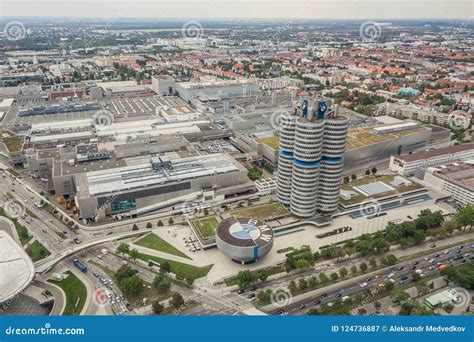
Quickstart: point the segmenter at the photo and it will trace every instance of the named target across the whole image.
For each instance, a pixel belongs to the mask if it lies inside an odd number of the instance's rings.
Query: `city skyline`
[[[124,1],[103,0],[99,2],[90,2],[68,1],[67,6],[60,0],[38,1],[31,1],[27,0],[13,1],[8,0],[2,2],[0,9],[3,17],[83,17],[92,18],[116,16],[126,18],[169,18],[234,19],[283,19],[287,18],[304,19],[329,19],[352,20],[375,19],[459,19],[470,20],[474,11],[474,4],[467,0],[457,0],[448,2],[420,0],[414,1],[403,1],[395,3],[385,0],[343,0],[331,1],[323,0],[301,1],[278,1],[260,0],[255,2],[245,1],[204,1],[200,0],[188,1],[158,1],[142,0],[135,3],[133,9]],[[271,11],[268,10],[271,3]]]

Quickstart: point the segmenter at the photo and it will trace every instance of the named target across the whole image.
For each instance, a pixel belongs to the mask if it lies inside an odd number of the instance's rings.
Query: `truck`
[[[74,265],[82,272],[85,273],[87,272],[87,266],[83,263],[77,258],[73,260]]]

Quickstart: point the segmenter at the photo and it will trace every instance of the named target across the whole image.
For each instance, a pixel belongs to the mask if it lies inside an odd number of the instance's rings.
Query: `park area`
[[[79,315],[81,312],[85,303],[87,295],[87,291],[85,286],[70,270],[64,273],[67,274],[67,277],[59,281],[50,279],[49,282],[58,286],[63,290],[66,296],[66,305],[64,310],[63,315]]]
[[[170,254],[184,258],[191,259],[185,254],[154,233],[150,233],[138,241],[133,244],[156,250],[165,253]]]

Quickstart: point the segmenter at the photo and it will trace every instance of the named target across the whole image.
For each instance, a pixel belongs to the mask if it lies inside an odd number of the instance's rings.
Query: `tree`
[[[137,249],[132,249],[129,251],[129,255],[132,260],[134,260],[138,259],[140,253],[139,253]]]
[[[329,279],[325,273],[323,272],[319,274],[319,277],[321,281],[321,283],[326,283],[330,280]]]
[[[351,176],[351,180],[354,181],[357,179],[357,175],[356,174],[352,174]]]
[[[171,217],[168,221],[169,225],[173,225],[174,223],[173,217],[172,219]]]
[[[126,254],[128,254],[130,249],[129,250],[129,245],[125,243],[121,243],[118,247],[117,249],[117,253],[121,253],[123,257]]]
[[[160,302],[159,300],[156,300],[152,302],[152,311],[156,314],[158,315],[163,311],[164,307]]]
[[[343,180],[344,185],[345,184],[349,183],[350,179],[348,176],[345,176]]]
[[[135,223],[132,227],[132,231],[136,231],[140,229],[138,227]]]
[[[268,273],[265,271],[262,271],[258,272],[257,276],[260,281],[264,282],[268,277]]]
[[[374,176],[376,174],[378,170],[377,169],[375,166],[371,169],[371,172]]]
[[[305,269],[310,267],[310,266],[309,262],[305,259],[298,259],[295,261],[295,265],[297,269]]]
[[[474,226],[474,204],[469,204],[458,209],[457,214],[456,212],[455,218],[463,228],[470,227]]]
[[[288,286],[289,291],[293,294],[297,292],[298,288],[295,281],[294,280],[290,281],[290,282]]]
[[[351,268],[351,273],[356,274],[358,271],[356,266],[354,264]]]
[[[134,276],[123,279],[119,284],[121,289],[124,293],[124,294],[134,296],[138,295],[141,291],[143,287],[143,280],[136,275],[134,275]]]
[[[167,293],[169,290],[171,286],[171,283],[169,279],[163,275],[161,274],[157,274],[159,275],[156,275],[154,280],[153,282],[153,286],[158,292],[163,293]]]
[[[368,267],[366,263],[361,263],[359,266],[360,269],[363,273],[367,271]]]
[[[410,297],[410,295],[404,291],[398,288],[397,288],[393,290],[390,297],[391,297],[393,302],[399,304],[409,299]]]
[[[250,270],[246,269],[246,270],[238,272],[237,276],[236,277],[236,281],[239,287],[239,289],[243,290],[247,290],[251,283],[255,280],[254,275]]]
[[[159,227],[164,226],[163,222],[161,221],[163,220],[159,220],[157,223],[158,228]]]
[[[149,221],[146,226],[146,228],[151,229],[152,227],[152,225]]]
[[[449,267],[442,271],[441,274],[450,280],[456,283],[460,286],[464,288],[474,290],[474,261],[470,261],[469,263],[461,264],[463,265],[453,267]]]
[[[370,258],[372,259],[369,259],[369,263],[372,269],[378,268],[377,267],[377,263],[375,259],[374,258]]]
[[[395,264],[397,261],[397,259],[395,255],[394,255],[391,254],[386,257],[387,263],[387,264],[391,266]]]
[[[335,272],[334,272],[330,274],[330,278],[334,281],[338,279],[339,277],[337,273]]]
[[[298,281],[298,286],[300,290],[305,290],[308,286],[308,281],[304,278],[300,278]]]
[[[348,270],[344,267],[342,267],[339,271],[339,276],[340,274],[341,278],[345,278],[347,276],[348,272]]]
[[[160,273],[165,275],[171,271],[171,264],[167,261],[162,261],[164,262],[160,263],[160,267],[159,269]]]
[[[312,288],[317,286],[318,282],[318,278],[315,276],[311,276],[308,281],[308,286]]]
[[[122,265],[117,271],[115,274],[115,278],[119,284],[123,279],[130,277],[131,277],[137,273],[137,271],[133,269],[128,265]]]
[[[185,304],[185,303],[184,299],[180,293],[176,292],[173,296],[171,300],[170,301],[170,306],[176,309],[178,309]]]
[[[371,172],[370,171],[368,168],[365,173],[365,175],[369,176]]]

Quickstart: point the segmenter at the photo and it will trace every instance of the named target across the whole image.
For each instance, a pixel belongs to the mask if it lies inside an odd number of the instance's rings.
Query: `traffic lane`
[[[316,307],[322,304],[327,304],[338,299],[340,299],[345,296],[352,296],[358,293],[363,292],[367,290],[381,290],[378,284],[383,283],[390,278],[378,278],[377,281],[373,281],[368,282],[366,286],[362,288],[360,285],[351,285],[351,286],[342,288],[338,290],[328,292],[325,298],[320,297],[316,300],[303,302],[305,308],[299,307],[297,307],[288,311],[288,314],[292,315],[299,315],[306,314],[300,310],[309,308],[313,306]],[[411,276],[410,272],[408,276],[405,272],[406,279],[401,284],[399,280],[394,282],[394,286],[400,286],[412,282],[416,284]],[[428,277],[439,272],[437,268],[432,269],[426,268],[422,268],[424,277]],[[461,264],[461,261],[453,263],[453,265],[457,265]]]
[[[413,280],[409,276],[417,269],[421,269],[423,273],[426,277],[439,271],[436,265],[436,260],[430,263],[429,261],[436,255],[439,255],[438,262],[446,263],[454,257],[462,253],[457,252],[458,250],[462,251],[463,250],[458,248],[465,245],[459,245],[436,253],[436,254],[429,257],[421,257],[394,267],[390,270],[380,273],[371,279],[366,279],[367,285],[362,288],[360,286],[360,281],[349,286],[327,292],[327,297],[316,296],[311,299],[306,300],[287,306],[285,311],[289,310],[288,312],[301,312],[301,304],[303,304],[307,307],[314,306],[315,301],[322,300],[318,305],[325,303],[341,298],[345,295],[358,293],[371,287],[387,280],[389,274],[393,273],[400,277],[407,276],[406,282]],[[272,314],[283,310],[281,309],[277,310],[273,310]],[[402,270],[397,269],[400,265],[404,266]],[[454,264],[458,264],[462,263],[460,259],[458,262],[454,262]],[[400,285],[399,280],[395,282],[396,285]],[[415,265],[416,269],[409,269]],[[443,252],[447,250],[447,254]],[[341,294],[336,298],[337,294]]]

